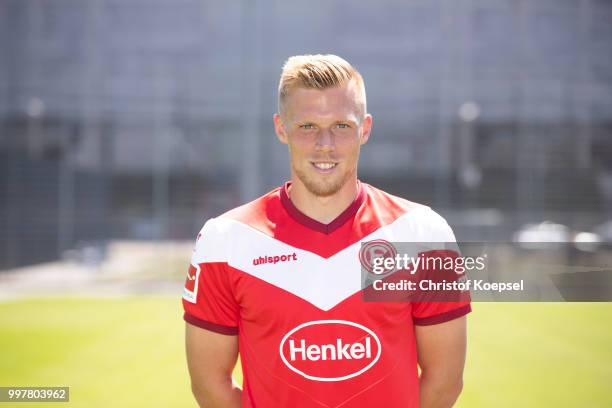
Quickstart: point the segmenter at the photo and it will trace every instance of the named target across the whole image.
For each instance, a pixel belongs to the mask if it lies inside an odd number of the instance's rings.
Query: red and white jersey
[[[362,295],[359,254],[361,243],[378,239],[393,242],[455,242],[453,232],[444,219],[428,207],[393,196],[361,182],[357,199],[331,224],[321,224],[298,211],[287,195],[287,185],[276,189],[254,201],[207,221],[198,236],[183,296],[184,319],[191,324],[220,333],[239,336],[239,349],[243,372],[243,407],[418,407],[419,395],[417,360],[414,325],[431,325],[455,319],[470,312],[470,302],[365,302]]]

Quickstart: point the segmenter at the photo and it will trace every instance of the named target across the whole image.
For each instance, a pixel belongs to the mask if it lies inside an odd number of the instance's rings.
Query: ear
[[[371,132],[373,119],[371,114],[365,114],[361,127],[360,144],[362,145],[366,143],[369,139]]]
[[[274,126],[277,137],[281,143],[286,144],[288,143],[288,140],[284,125],[282,121],[281,117],[277,112],[273,117]]]

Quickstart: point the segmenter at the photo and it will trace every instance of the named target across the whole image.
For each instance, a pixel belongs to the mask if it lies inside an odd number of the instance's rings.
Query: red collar
[[[280,190],[280,198],[282,204],[290,216],[297,222],[305,226],[306,227],[322,233],[329,234],[343,225],[346,221],[354,216],[366,198],[366,192],[362,183],[358,181],[358,193],[355,199],[344,211],[328,224],[324,224],[302,213],[293,203],[289,197],[288,193],[288,189],[291,183],[287,181]]]

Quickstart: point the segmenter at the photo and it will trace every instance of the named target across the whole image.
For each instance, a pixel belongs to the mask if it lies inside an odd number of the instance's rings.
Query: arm
[[[443,408],[452,407],[461,392],[463,384],[463,373],[466,351],[466,316],[461,317],[444,323],[428,326],[415,326],[415,332],[417,347],[418,362],[421,369],[420,382],[420,408]]]
[[[192,391],[200,407],[212,408],[219,407],[241,407],[241,390],[238,385],[233,382],[232,372],[237,360],[238,352],[238,337],[234,335],[225,335],[202,329],[186,322],[186,344],[187,360],[191,381]]]

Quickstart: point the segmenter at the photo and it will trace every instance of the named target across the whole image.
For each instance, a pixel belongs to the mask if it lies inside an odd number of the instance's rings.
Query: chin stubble
[[[318,183],[314,180],[310,179],[305,173],[293,166],[293,169],[298,178],[304,185],[309,192],[314,195],[320,197],[326,197],[331,196],[338,192],[351,177],[352,172],[348,171],[340,178],[336,182],[332,181],[331,183],[322,182]]]

